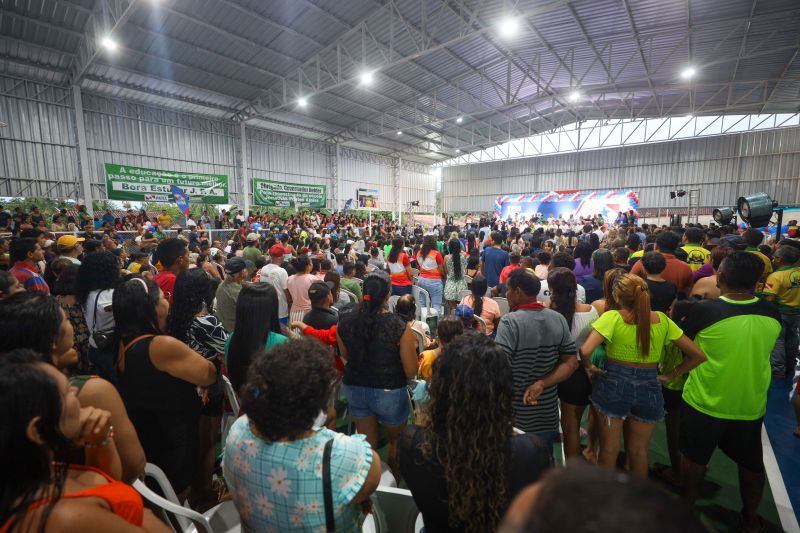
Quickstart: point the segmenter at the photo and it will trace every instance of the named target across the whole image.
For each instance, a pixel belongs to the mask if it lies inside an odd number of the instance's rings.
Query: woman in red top
[[[387,265],[391,279],[392,291],[392,295],[396,295],[401,296],[412,293],[412,271],[410,265],[410,261],[407,255],[403,250],[404,242],[402,238],[396,238],[392,240],[392,246],[387,258]]]
[[[416,257],[419,267],[420,272],[419,279],[417,283],[419,287],[426,290],[430,296],[431,300],[430,306],[434,307],[437,311],[439,317],[443,316],[442,304],[444,285],[444,280],[446,277],[446,271],[443,258],[436,248],[436,240],[434,236],[428,235],[424,239],[422,248]],[[420,305],[426,306],[424,295],[420,297]]]
[[[88,407],[81,408],[76,388],[70,386],[67,378],[51,365],[42,363],[39,355],[31,350],[19,349],[0,355],[0,408],[4,414],[4,422],[0,431],[0,453],[7,458],[0,487],[0,533],[30,531],[59,531],[170,532],[149,510],[144,510],[142,498],[132,487],[117,480],[121,474],[120,460],[114,442],[109,412]],[[68,465],[62,462],[69,450],[76,446],[84,447],[86,465]]]

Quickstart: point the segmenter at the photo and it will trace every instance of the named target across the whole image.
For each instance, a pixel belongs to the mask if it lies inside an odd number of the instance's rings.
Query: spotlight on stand
[[[734,214],[734,210],[730,208],[725,207],[714,209],[712,215],[715,222],[722,226],[727,225],[732,221]]]
[[[418,207],[420,203],[419,201],[412,201],[411,204],[411,206]]]
[[[768,226],[773,214],[773,208],[778,207],[778,202],[774,201],[765,193],[759,193],[745,197],[740,197],[737,201],[737,210],[741,218],[748,226],[758,228]]]
[[[670,199],[674,199],[673,200],[677,197],[682,197],[686,195],[686,191],[684,190],[676,190],[674,191],[670,191]]]

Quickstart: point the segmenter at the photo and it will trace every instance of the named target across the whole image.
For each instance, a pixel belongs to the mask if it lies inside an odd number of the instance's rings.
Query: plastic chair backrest
[[[486,322],[482,317],[478,316],[474,316],[474,320],[476,321],[479,326],[479,331],[484,334],[485,334],[487,330],[487,326]]]
[[[395,311],[396,305],[401,296],[397,295],[394,295],[389,297],[389,299],[387,303],[388,310],[391,314]]]
[[[232,384],[227,376],[222,375],[222,381],[226,397],[233,411],[238,418],[238,414],[240,411],[240,406],[237,395],[234,389]]]
[[[163,471],[158,466],[146,462],[145,469],[145,477],[151,480],[157,485],[163,496],[158,494],[152,490],[141,480],[136,480],[132,486],[141,494],[143,498],[149,501],[160,511],[161,517],[167,524],[176,523],[180,528],[180,532],[189,532],[194,524],[198,532],[207,533],[214,533],[207,518],[201,514],[180,504],[174,489]]]
[[[417,330],[412,328],[412,331],[417,341],[418,347],[418,354],[423,352],[425,349],[425,338],[424,334],[423,334]]]
[[[498,303],[500,310],[501,316],[502,316],[510,312],[509,304],[506,298],[500,297],[496,297],[492,299]]]
[[[460,293],[460,300],[463,300],[463,298],[472,294],[472,291],[470,290],[462,290]]]
[[[356,295],[349,291],[343,288],[340,288],[340,292],[344,294],[350,299],[350,303],[357,303],[358,299]]]
[[[416,285],[412,285],[412,294],[415,300],[416,304],[416,316],[417,320],[422,320],[423,313],[422,312],[423,307],[427,308],[429,312],[433,311],[433,308],[430,296],[427,290]],[[421,296],[425,295],[425,304],[424,307],[421,303]]]
[[[379,486],[372,495],[374,524],[376,533],[416,533],[422,529],[418,519],[420,513],[414,501],[410,491],[398,488]]]

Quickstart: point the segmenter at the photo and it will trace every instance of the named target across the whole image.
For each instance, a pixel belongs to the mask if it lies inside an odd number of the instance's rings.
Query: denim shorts
[[[344,385],[345,396],[351,413],[354,418],[365,418],[375,416],[383,425],[399,425],[407,422],[409,414],[409,402],[407,388],[389,389],[382,389],[349,385]]]
[[[607,358],[605,368],[606,372],[597,376],[592,386],[591,402],[599,412],[608,417],[625,419],[629,417],[645,423],[655,423],[663,419],[664,413],[664,404],[661,385],[657,379],[658,372],[657,368],[637,368],[615,363]]]

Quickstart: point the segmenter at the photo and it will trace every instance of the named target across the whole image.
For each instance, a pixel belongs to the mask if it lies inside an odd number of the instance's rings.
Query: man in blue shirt
[[[504,267],[510,264],[508,252],[504,251],[499,247],[502,243],[502,237],[500,233],[495,231],[491,233],[491,246],[487,246],[483,253],[482,271],[490,289],[498,285],[500,273]]]

